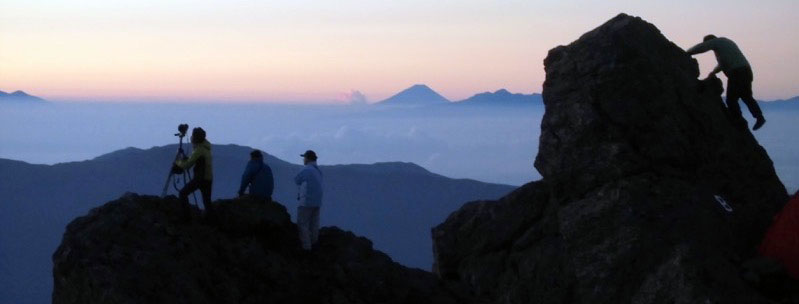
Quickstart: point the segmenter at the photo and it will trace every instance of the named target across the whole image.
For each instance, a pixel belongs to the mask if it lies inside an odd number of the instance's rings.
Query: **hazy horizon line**
[[[226,103],[239,104],[279,104],[290,105],[295,104],[318,105],[330,105],[375,104],[387,99],[403,91],[416,85],[414,84],[398,91],[385,98],[372,100],[368,98],[363,101],[354,101],[341,98],[317,99],[282,99],[260,98],[203,98],[148,96],[142,97],[110,96],[99,97],[93,96],[84,96],[42,95],[21,89],[16,89],[8,91],[4,90],[0,91],[7,92],[21,91],[29,95],[41,98],[48,102],[63,103],[158,103],[181,104],[189,103],[210,104]],[[465,100],[479,94],[490,93],[494,93],[501,90],[506,90],[512,94],[537,95],[541,95],[543,92],[512,92],[506,88],[502,88],[486,91],[477,91],[465,98],[448,98],[431,87],[432,90],[446,98],[449,102],[454,103]],[[361,91],[351,90],[350,94]]]
[[[272,105],[295,106],[364,106],[375,105],[385,100],[369,100],[365,102],[357,102],[331,99],[329,100],[277,100],[259,99],[255,100],[239,99],[200,99],[178,98],[139,99],[135,98],[113,99],[91,98],[51,98],[39,95],[31,94],[31,96],[40,97],[47,103],[56,104],[100,104],[139,105],[145,104],[158,105],[184,105],[188,104],[203,105]],[[754,98],[759,102],[774,102],[790,100],[799,97],[799,94],[791,96],[778,98]],[[456,100],[448,100],[448,104],[454,104],[462,102],[469,97]],[[536,95],[543,95],[537,91],[532,93],[515,93],[513,94]],[[481,94],[486,92],[481,92],[473,95]]]

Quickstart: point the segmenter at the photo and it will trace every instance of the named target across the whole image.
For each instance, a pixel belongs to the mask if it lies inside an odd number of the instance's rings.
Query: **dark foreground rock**
[[[309,253],[300,249],[296,229],[284,207],[275,203],[265,204],[244,200],[217,201],[219,217],[213,221],[195,220],[189,223],[181,220],[178,201],[172,196],[166,199],[128,194],[91,211],[89,215],[76,219],[68,225],[61,244],[53,256],[54,266],[54,282],[53,303],[346,303],[463,303],[441,288],[438,279],[428,272],[404,267],[394,262],[386,255],[373,249],[369,240],[335,228],[322,228],[317,248]]]
[[[661,34],[655,26],[637,18],[621,14],[567,46],[552,49],[545,60],[546,79],[543,94],[546,110],[542,121],[539,152],[534,163],[544,179],[525,185],[499,201],[468,203],[433,230],[436,274],[448,282],[466,287],[481,300],[496,303],[744,303],[788,301],[785,294],[768,292],[751,279],[750,262],[756,255],[756,247],[775,214],[787,200],[786,190],[776,175],[770,158],[739,119],[729,118],[721,100],[721,83],[717,80],[700,81],[697,62]],[[722,198],[732,209],[728,212],[715,196]]]

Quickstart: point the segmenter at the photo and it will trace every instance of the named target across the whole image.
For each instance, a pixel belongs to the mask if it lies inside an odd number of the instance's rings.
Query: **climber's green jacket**
[[[749,63],[737,45],[730,39],[723,37],[719,37],[717,38],[711,39],[696,45],[688,49],[686,52],[690,55],[706,52],[712,50],[714,53],[717,60],[718,64],[710,74],[715,74],[721,71],[728,73],[738,68],[750,67]]]
[[[206,139],[201,143],[197,144],[193,144],[193,151],[189,158],[185,160],[176,160],[176,165],[183,169],[187,169],[194,166],[194,178],[198,178],[202,177],[204,180],[213,181],[211,145]]]

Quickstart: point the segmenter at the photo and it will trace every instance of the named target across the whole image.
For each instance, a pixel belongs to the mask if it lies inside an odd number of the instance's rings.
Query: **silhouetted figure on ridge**
[[[758,130],[766,121],[759,106],[753,96],[752,89],[753,73],[750,64],[736,44],[730,39],[723,37],[717,37],[713,35],[708,35],[704,37],[703,42],[688,49],[687,53],[691,55],[707,52],[712,50],[716,57],[718,64],[710,73],[708,76],[713,76],[722,70],[728,79],[727,86],[726,105],[733,118],[744,120],[737,100],[741,98],[748,108],[750,112],[756,119],[753,130]]]
[[[318,241],[319,221],[319,216],[323,193],[322,173],[316,164],[317,156],[315,152],[311,150],[307,150],[304,154],[300,155],[304,158],[305,167],[295,176],[295,182],[299,188],[298,199],[299,203],[297,215],[297,222],[301,243],[304,249],[309,250]]]
[[[211,215],[213,208],[211,204],[212,183],[213,179],[211,146],[210,142],[206,140],[206,132],[201,128],[194,128],[191,137],[191,141],[193,148],[192,154],[187,158],[175,161],[175,167],[185,170],[194,166],[194,174],[192,179],[179,191],[179,197],[184,207],[185,213],[188,217],[189,206],[188,195],[199,189],[202,195],[203,204],[206,211],[206,215]]]
[[[256,200],[267,203],[272,201],[271,197],[273,193],[274,185],[274,180],[271,168],[266,164],[264,162],[262,153],[258,150],[254,150],[250,154],[251,159],[247,164],[243,173],[240,186],[238,193],[240,197],[244,195],[245,188],[249,187],[249,194]]]

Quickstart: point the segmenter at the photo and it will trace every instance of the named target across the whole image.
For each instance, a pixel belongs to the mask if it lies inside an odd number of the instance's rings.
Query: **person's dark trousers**
[[[203,205],[206,211],[206,214],[209,215],[213,213],[212,208],[211,201],[212,185],[212,181],[201,179],[195,178],[188,182],[180,192],[179,197],[183,205],[184,209],[184,214],[188,219],[189,211],[189,205],[188,196],[193,192],[199,189],[202,195]]]
[[[748,108],[751,114],[758,120],[763,119],[763,115],[759,106],[753,96],[752,88],[753,74],[750,67],[744,67],[735,69],[729,72],[725,72],[728,79],[727,89],[726,104],[732,118],[738,120],[743,120],[743,118],[740,107],[738,103],[738,98],[742,99],[744,103]]]
[[[264,204],[268,204],[272,202],[272,200],[271,196],[261,197],[263,196],[255,196],[256,200]]]

